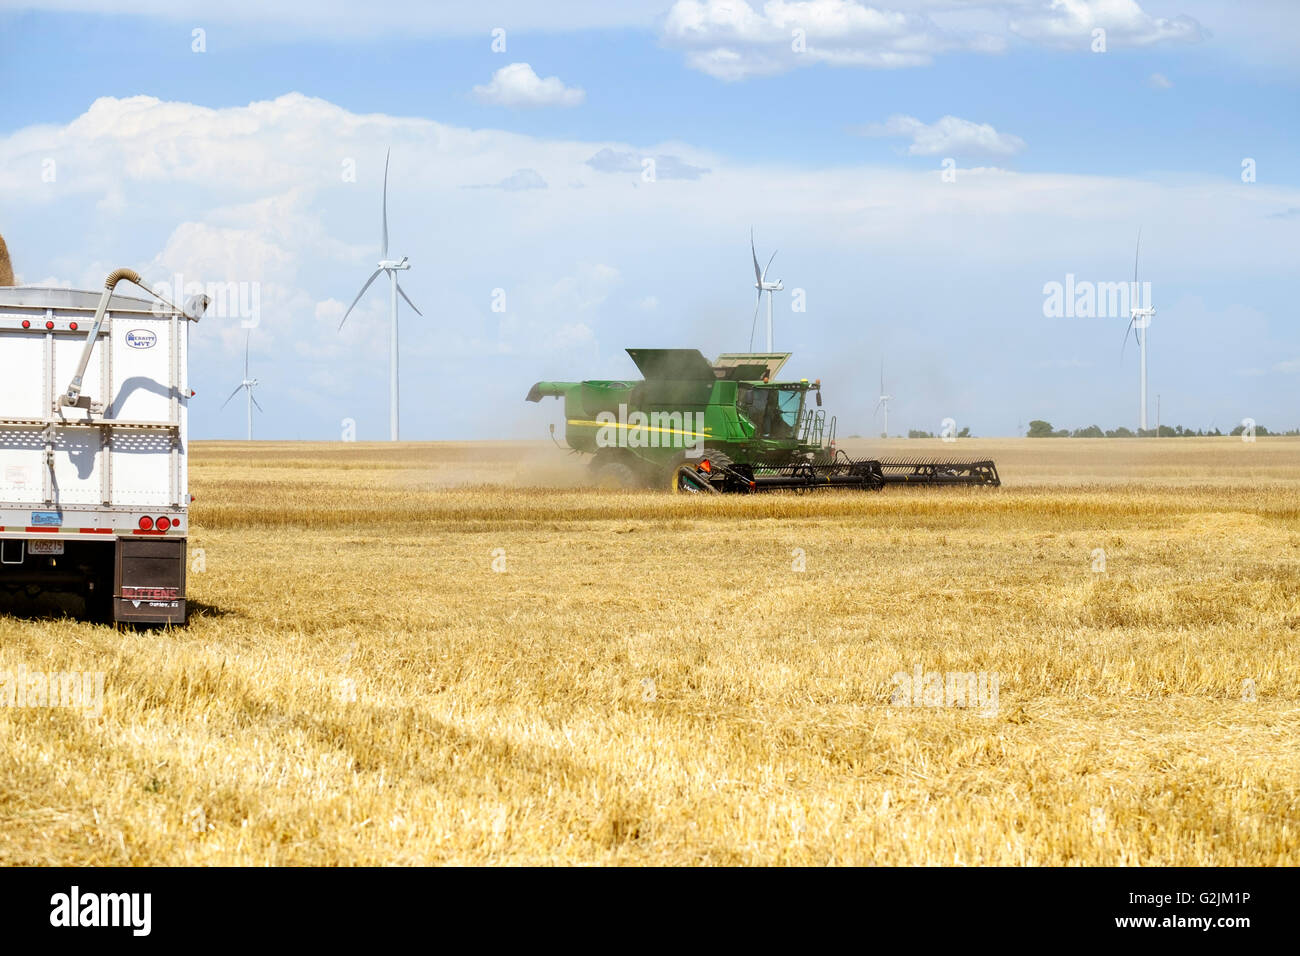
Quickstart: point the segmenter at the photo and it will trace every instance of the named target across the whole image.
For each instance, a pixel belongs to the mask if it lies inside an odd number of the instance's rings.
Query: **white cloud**
[[[382,16],[360,16],[354,0],[281,0],[272,4],[261,0],[224,0],[219,5],[206,0],[0,0],[0,8],[11,7],[118,16],[136,15],[178,21],[187,25],[193,24],[224,23],[276,24],[280,36],[318,35],[349,40],[383,34],[407,36],[480,36],[486,52],[492,28],[505,26],[509,43],[528,32],[649,27],[662,12],[664,0],[567,0],[563,3],[540,3],[535,0],[489,0],[473,3],[421,0],[385,0]]]
[[[617,268],[601,263],[581,263],[575,275],[560,278],[552,287],[547,295],[551,302],[567,312],[586,312],[597,308],[603,304],[622,279],[620,272]]]
[[[684,51],[689,66],[724,80],[737,80],[753,75],[772,74],[815,64],[883,69],[929,65],[935,54],[960,49],[1000,53],[1005,43],[996,36],[982,32],[956,34],[943,31],[929,18],[920,14],[873,8],[853,0],[769,0],[759,13],[747,0],[676,0],[663,23],[662,38],[668,44]]]
[[[691,164],[674,155],[664,155],[644,156],[631,150],[604,147],[586,160],[586,165],[600,172],[621,172],[648,173],[653,170],[653,179],[681,179],[694,180],[709,172],[709,169]]]
[[[871,124],[859,129],[863,135],[881,137],[902,137],[912,139],[907,154],[930,156],[938,155],[951,156],[974,153],[1007,156],[1020,152],[1027,145],[1020,137],[999,132],[991,125],[978,123],[952,116],[945,116],[929,126],[914,117],[897,115],[880,124]]]
[[[961,51],[996,54],[1005,52],[1012,37],[1064,48],[1089,49],[1094,28],[1105,29],[1108,46],[1141,47],[1163,42],[1198,42],[1206,33],[1198,21],[1189,16],[1153,17],[1134,0],[981,0],[961,6],[948,0],[884,0],[880,6],[858,0],[709,0],[676,0],[663,21],[660,39],[683,52],[689,66],[727,82],[819,64],[876,69],[929,66],[936,56]]]
[[[1050,4],[1028,13],[1012,17],[1010,24],[1011,31],[1027,39],[1063,46],[1087,49],[1092,39],[1092,31],[1099,28],[1104,30],[1107,47],[1118,46],[1142,47],[1168,41],[1181,42],[1199,42],[1203,37],[1203,30],[1198,21],[1184,14],[1170,18],[1154,17],[1146,13],[1135,0],[1051,0]]]
[[[1163,74],[1157,72],[1150,75],[1148,82],[1153,89],[1164,90],[1172,88],[1174,84]]]
[[[568,87],[557,77],[540,78],[528,63],[513,63],[496,71],[487,85],[474,87],[474,93],[481,102],[514,108],[561,107],[573,107],[581,104],[585,99],[585,92],[580,88]]]
[[[526,168],[517,170],[508,176],[494,183],[469,185],[465,188],[499,189],[511,192],[548,188],[548,183],[536,170]]]
[[[932,359],[953,376],[980,362],[1008,380],[1043,356],[1076,355],[1107,376],[1121,329],[1107,329],[1105,360],[1063,330],[1024,323],[1040,306],[1043,279],[1081,271],[1135,222],[1152,223],[1150,271],[1159,282],[1222,282],[1259,311],[1259,335],[1240,337],[1238,320],[1203,324],[1234,331],[1221,350],[1205,348],[1182,364],[1213,380],[1217,354],[1232,354],[1234,364],[1267,366],[1296,352],[1296,338],[1279,323],[1270,343],[1268,291],[1299,270],[1292,220],[1267,215],[1300,207],[1300,189],[1261,183],[1244,190],[1230,179],[1128,178],[961,168],[956,186],[941,183],[936,170],[828,163],[793,166],[706,153],[686,143],[633,144],[553,139],[447,125],[426,119],[355,113],[320,99],[293,94],[221,110],[149,98],[103,99],[68,124],[22,128],[0,136],[0,206],[13,262],[27,276],[58,275],[93,290],[115,266],[132,266],[153,282],[179,271],[189,280],[260,282],[262,322],[251,338],[259,379],[315,390],[312,398],[269,408],[264,434],[336,436],[339,418],[356,417],[362,437],[386,428],[387,294],[373,285],[339,334],[336,321],[377,263],[384,150],[392,143],[388,206],[391,253],[411,256],[401,283],[426,315],[400,310],[405,400],[412,403],[435,376],[448,395],[460,388],[481,388],[484,400],[454,421],[412,418],[411,437],[498,434],[503,416],[517,413],[519,387],[537,378],[630,374],[621,345],[694,345],[717,352],[744,345],[754,306],[748,239],[757,196],[763,197],[759,235],[778,237],[786,286],[816,289],[817,329],[800,333],[800,363],[822,375],[843,357],[842,382],[854,381],[842,344],[851,335],[909,335],[888,317],[924,302],[927,336],[960,343]],[[242,360],[244,333],[238,323],[207,317],[192,329],[193,374],[200,394],[229,393]],[[710,175],[630,189],[627,175],[601,173],[587,162],[607,147],[615,155],[675,156]],[[553,184],[585,183],[585,189],[538,189],[523,194],[462,186],[507,180],[522,168]],[[195,405],[196,435],[226,427],[213,406]],[[38,156],[58,159],[60,180],[40,189]],[[872,307],[864,320],[858,271],[868,262]],[[1131,275],[1130,247],[1113,255],[1119,280]],[[83,222],[51,246],[51,222]],[[917,353],[926,343],[894,342],[899,354]],[[115,213],[95,205],[116,190]],[[657,310],[637,306],[649,293],[661,299]],[[506,310],[493,308],[496,289],[505,290]],[[952,282],[933,282],[939,260]],[[347,160],[355,166],[355,182],[340,176]],[[1185,307],[1161,312],[1187,322]],[[556,342],[583,346],[569,356]]]
[[[314,310],[314,315],[317,320],[335,327],[341,321],[346,309],[345,303],[332,297],[316,303]]]

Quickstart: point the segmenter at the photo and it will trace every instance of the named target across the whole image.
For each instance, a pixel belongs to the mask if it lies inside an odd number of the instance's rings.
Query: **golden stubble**
[[[890,489],[883,493],[701,498],[584,489],[582,461],[542,444],[197,444],[192,451],[191,622],[185,629],[129,631],[71,620],[0,618],[0,668],[105,671],[105,714],[97,721],[66,709],[0,709],[0,862],[14,864],[1260,864],[1299,863],[1300,441],[1169,440],[859,443],[856,453],[993,455],[1006,481],[1003,489]],[[895,673],[996,673],[998,712],[891,704]]]

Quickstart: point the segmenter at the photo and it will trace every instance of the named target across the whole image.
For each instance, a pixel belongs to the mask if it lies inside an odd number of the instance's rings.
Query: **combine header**
[[[774,381],[790,353],[727,353],[711,364],[694,349],[627,349],[645,380],[633,381],[538,382],[529,390],[527,401],[538,402],[549,395],[565,400],[566,442],[576,452],[592,454],[596,482],[603,487],[664,487],[680,493],[747,493],[785,489],[803,491],[836,488],[879,490],[890,484],[998,486],[1001,482],[992,460],[854,459],[835,446],[836,420],[823,412],[819,380]],[[808,393],[812,391],[816,407],[808,407]]]

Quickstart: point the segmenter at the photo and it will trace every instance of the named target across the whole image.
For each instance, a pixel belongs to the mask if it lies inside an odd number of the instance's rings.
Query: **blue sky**
[[[541,436],[556,410],[520,402],[534,379],[629,375],[625,345],[696,346],[709,353],[747,346],[755,294],[747,244],[751,224],[788,290],[776,298],[777,347],[794,349],[791,373],[822,378],[844,433],[869,433],[882,358],[896,399],[890,429],[934,429],[947,416],[981,434],[1012,434],[1032,417],[1064,426],[1134,424],[1138,371],[1132,348],[1119,356],[1127,316],[1063,319],[1042,314],[1046,282],[1129,280],[1136,232],[1143,227],[1143,271],[1159,310],[1151,329],[1151,394],[1161,393],[1164,422],[1228,429],[1247,415],[1271,427],[1300,426],[1300,343],[1291,291],[1300,261],[1300,11],[1289,4],[1075,0],[723,2],[386,4],[391,28],[340,3],[268,5],[235,0],[219,6],[122,0],[110,16],[93,0],[32,4],[0,0],[0,223],[22,282],[97,287],[109,268],[130,264],[151,278],[256,284],[262,308],[251,338],[263,437],[334,438],[349,417],[363,440],[386,433],[387,296],[373,287],[338,334],[338,319],[376,262],[383,150],[393,147],[390,211],[393,250],[413,260],[401,282],[426,317],[402,311],[403,437],[414,439]],[[244,332],[236,315],[211,316],[195,330],[192,376],[203,397],[191,406],[196,436],[239,436],[243,411],[217,407],[239,378]],[[638,170],[648,156],[662,175],[647,183]],[[492,28],[505,29],[506,51],[492,52]],[[793,289],[803,289],[808,311],[792,313]],[[205,52],[192,51],[194,28],[204,29]],[[1242,182],[1244,159],[1255,161],[1255,182]]]

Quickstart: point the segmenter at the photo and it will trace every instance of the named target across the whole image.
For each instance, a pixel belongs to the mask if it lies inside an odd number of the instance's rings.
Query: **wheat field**
[[[994,456],[1005,481],[1001,489],[891,489],[878,493],[703,498],[587,489],[581,461],[544,444],[197,443],[191,451],[190,625],[180,630],[125,630],[68,619],[0,615],[0,669],[104,671],[104,714],[0,707],[0,864],[578,864],[1297,865],[1300,856],[1300,441],[1222,439],[863,442],[855,451]],[[906,706],[894,674],[992,674],[996,707]]]

